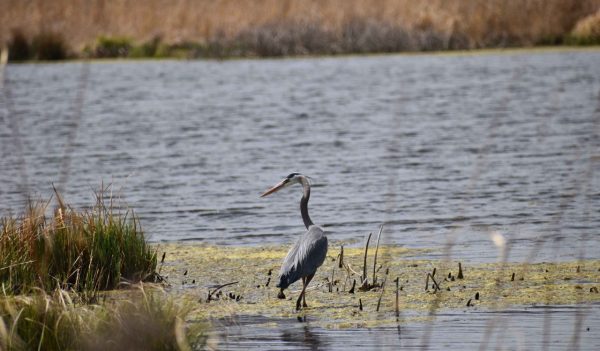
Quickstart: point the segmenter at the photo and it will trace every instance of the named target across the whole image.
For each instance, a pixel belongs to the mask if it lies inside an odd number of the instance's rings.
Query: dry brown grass
[[[18,28],[29,38],[41,32],[62,33],[70,47],[78,51],[101,36],[127,37],[139,42],[147,41],[159,35],[167,43],[201,42],[205,43],[218,38],[235,38],[260,28],[282,27],[286,24],[306,23],[319,28],[318,33],[329,33],[338,38],[343,36],[343,30],[353,21],[357,20],[380,24],[386,27],[420,32],[435,32],[442,38],[454,38],[458,35],[461,42],[458,46],[471,48],[499,46],[530,45],[542,42],[552,42],[570,32],[578,20],[597,11],[600,7],[600,0],[427,0],[423,1],[405,0],[149,0],[142,1],[129,0],[30,0],[2,0],[0,4],[0,43],[7,43],[12,30]]]
[[[591,44],[600,44],[600,8],[596,13],[586,17],[579,21],[575,26],[571,34],[574,40],[586,43],[587,42]]]

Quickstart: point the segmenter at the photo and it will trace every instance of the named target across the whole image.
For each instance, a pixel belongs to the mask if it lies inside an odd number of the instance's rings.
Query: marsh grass
[[[86,53],[98,57],[186,57],[286,56],[290,55],[388,52],[511,47],[571,43],[585,43],[569,34],[580,20],[595,13],[600,7],[600,0],[539,0],[517,1],[498,0],[482,1],[452,0],[331,0],[315,1],[293,0],[272,0],[239,2],[210,0],[177,0],[166,2],[159,0],[106,2],[96,6],[90,6],[81,2],[58,0],[50,2],[38,0],[31,1],[7,0],[0,3],[0,45],[11,41],[11,30],[16,28],[24,38],[32,38],[37,33],[62,33],[69,47],[80,53],[84,47],[92,47]]]
[[[97,39],[92,52],[91,53],[92,57],[103,58],[108,58],[125,57],[129,56],[131,49],[132,51],[133,45],[131,39],[124,37],[112,37],[102,36]]]
[[[198,322],[187,328],[184,321],[191,309],[184,303],[178,303],[160,291],[155,290],[147,292],[141,287],[128,293],[127,297],[97,305],[78,304],[72,294],[58,289],[50,295],[42,291],[38,291],[32,295],[15,297],[5,296],[0,300],[0,350],[160,350],[188,350],[203,343],[203,325]]]
[[[130,210],[123,213],[113,207],[112,201],[107,205],[102,197],[98,195],[96,204],[89,210],[78,211],[65,204],[57,194],[59,204],[50,216],[45,216],[50,202],[32,202],[21,216],[0,219],[0,284],[4,294],[25,293],[35,288],[51,291],[57,288],[78,292],[92,298],[100,290],[115,289],[122,281],[135,282],[155,279],[156,253],[147,243],[137,218]]]

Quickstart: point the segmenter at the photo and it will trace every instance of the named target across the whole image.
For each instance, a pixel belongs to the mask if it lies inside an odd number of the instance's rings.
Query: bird
[[[279,275],[279,283],[276,285],[280,290],[278,297],[282,299],[285,298],[283,291],[295,282],[301,279],[303,284],[301,292],[296,302],[296,310],[300,310],[300,306],[302,301],[302,307],[307,307],[305,295],[307,286],[313,278],[317,270],[324,262],[327,254],[328,244],[328,240],[322,227],[314,224],[311,219],[308,213],[308,202],[310,197],[311,185],[309,177],[299,173],[291,173],[278,183],[264,192],[261,197],[267,196],[291,185],[298,184],[302,185],[303,195],[300,201],[300,210],[302,218],[307,230],[303,235],[299,237],[295,243],[288,252],[282,263]]]

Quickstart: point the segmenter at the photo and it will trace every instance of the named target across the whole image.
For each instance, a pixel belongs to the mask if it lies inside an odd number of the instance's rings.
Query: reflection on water
[[[596,234],[600,221],[594,210],[600,207],[600,179],[598,174],[600,51],[517,54],[380,56],[273,60],[108,62],[90,64],[81,118],[72,149],[69,182],[65,197],[75,205],[88,205],[94,200],[91,191],[103,182],[114,184],[112,192],[136,210],[153,240],[198,240],[221,244],[290,243],[303,229],[298,209],[299,191],[288,191],[266,200],[257,196],[281,177],[295,170],[312,176],[315,182],[310,207],[313,220],[326,226],[331,240],[360,239],[387,221],[385,240],[414,247],[441,247],[450,238],[457,239],[453,254],[472,260],[497,260],[497,254],[488,237],[491,230],[499,230],[514,244],[510,259],[523,260],[537,239],[547,240],[536,259],[573,259],[586,249],[584,256],[593,257],[600,249]],[[76,111],[81,63],[10,65],[6,73],[10,99],[0,99],[0,214],[4,214],[22,207],[23,159],[29,187],[35,195],[47,198],[58,180],[60,165]],[[17,123],[22,138],[16,138],[10,123]]]
[[[302,329],[302,332],[287,329],[281,331],[281,341],[287,345],[291,345],[298,344],[302,346],[306,349],[315,350],[319,350],[321,345],[320,340],[318,335],[311,331],[311,328],[305,324]]]

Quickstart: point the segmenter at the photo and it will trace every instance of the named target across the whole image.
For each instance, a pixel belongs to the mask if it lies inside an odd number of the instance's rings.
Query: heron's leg
[[[305,296],[306,295],[304,292],[303,297],[303,307],[308,307],[306,303]]]
[[[302,296],[303,298],[304,292],[304,288],[306,285],[306,277],[302,277],[301,280],[302,278],[302,282],[303,288],[301,294],[299,296],[299,300]],[[301,309],[299,307],[299,303],[297,303],[296,311],[297,310]]]
[[[297,311],[300,310],[300,307],[302,299],[304,295],[307,284],[305,282],[305,278],[303,277],[302,279],[303,283],[303,287],[301,292],[299,296],[298,297],[296,304],[296,309]]]
[[[313,274],[306,277],[306,288],[314,276],[314,274]],[[305,300],[305,291],[302,296],[303,296],[303,307],[308,307]]]
[[[305,298],[305,292],[304,287],[308,285],[306,281],[306,277],[302,277],[303,289],[301,295],[300,295],[303,299],[303,307],[306,307]]]

